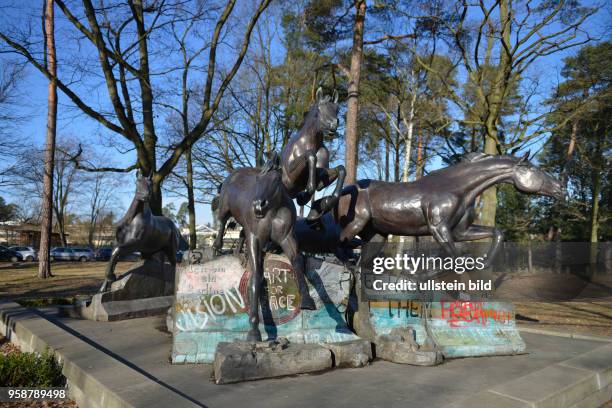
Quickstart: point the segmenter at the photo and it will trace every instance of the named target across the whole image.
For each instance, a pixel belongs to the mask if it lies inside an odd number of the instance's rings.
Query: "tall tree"
[[[75,203],[78,199],[77,195],[83,196],[85,189],[81,187],[84,182],[83,172],[79,172],[71,157],[75,153],[70,151],[76,142],[70,139],[59,140],[55,145],[54,165],[52,177],[52,183],[53,187],[51,199],[51,208],[54,220],[53,224],[59,233],[63,246],[67,245],[67,227],[72,216],[69,212],[71,204]],[[44,197],[46,186],[46,168],[40,164],[46,162],[46,151],[34,150],[30,148],[22,154],[18,164],[12,171],[12,176],[15,181],[19,181],[22,194],[37,197]]]
[[[160,92],[167,84],[163,79],[170,79],[166,74],[177,71],[172,51],[163,42],[167,34],[166,28],[186,16],[178,10],[191,7],[191,3],[177,2],[154,2],[145,5],[141,0],[109,1],[95,7],[91,0],[82,0],[82,7],[59,0],[54,0],[67,20],[78,33],[79,40],[86,41],[78,49],[93,47],[97,55],[97,72],[103,77],[112,112],[108,112],[105,106],[99,106],[68,77],[64,79],[46,69],[37,58],[28,41],[17,38],[4,30],[0,31],[0,39],[23,57],[57,86],[81,112],[123,140],[136,153],[136,163],[125,168],[102,167],[88,170],[126,172],[137,168],[152,177],[152,191],[151,206],[154,213],[161,214],[162,182],[174,169],[185,152],[203,137],[213,118],[229,85],[240,68],[250,42],[251,34],[259,18],[272,0],[259,0],[244,25],[234,23],[243,16],[237,16],[237,0],[220,1],[206,9],[213,14],[208,18],[217,21],[209,32],[205,25],[192,40],[207,44],[205,76],[202,87],[202,98],[195,125],[179,141],[164,149],[160,149],[155,120],[162,108],[176,110],[174,101],[165,101]],[[221,59],[217,55],[220,49],[225,49],[229,35],[238,38],[236,47],[227,47],[235,51],[235,56]],[[222,67],[219,61],[228,62],[227,67]],[[235,34],[241,27],[245,27],[241,34]],[[66,41],[78,36],[68,35]]]
[[[3,197],[0,197],[0,222],[4,222],[12,220],[16,218],[18,214],[19,210],[18,206],[14,204],[7,204]]]
[[[454,105],[465,113],[463,121],[478,127],[479,144],[485,153],[494,154],[504,153],[509,149],[523,146],[528,142],[553,130],[543,125],[547,114],[541,110],[541,105],[534,101],[534,89],[536,84],[527,82],[521,90],[522,98],[514,116],[513,124],[502,131],[504,113],[512,102],[513,90],[522,85],[526,75],[536,62],[547,56],[590,42],[590,37],[581,30],[588,17],[595,13],[596,9],[584,7],[578,2],[565,0],[556,1],[540,0],[534,3],[525,3],[512,0],[499,0],[492,2],[471,3],[459,0],[441,4],[436,2],[425,4],[416,9],[412,2],[398,2],[398,12],[424,26],[435,27],[453,59],[453,67],[460,67],[479,101],[478,116],[472,116],[473,106],[462,91],[445,81],[448,71],[437,69],[420,56],[417,48],[413,52],[418,63],[447,86],[450,99]],[[496,190],[491,188],[484,193],[482,199],[481,224],[494,225],[497,202]]]
[[[46,72],[49,79],[48,90],[48,104],[47,127],[44,160],[44,169],[43,180],[44,180],[41,223],[41,237],[39,249],[39,265],[38,278],[45,278],[51,277],[50,258],[49,253],[53,222],[52,224],[54,167],[57,115],[57,86],[56,82],[57,74],[55,39],[54,8],[54,0],[46,0],[44,11],[44,24],[46,55],[46,66],[41,67]]]
[[[352,47],[350,57],[350,66],[348,76],[348,97],[345,129],[346,153],[345,151],[346,182],[350,184],[356,182],[358,161],[358,141],[359,137],[357,128],[359,111],[359,90],[363,50],[365,18],[366,16],[366,0],[357,0],[354,5],[355,9],[355,20],[353,28],[353,32]]]
[[[24,73],[24,65],[18,63],[13,59],[8,58],[0,52],[0,159],[4,164],[0,166],[0,186],[10,184],[10,180],[6,179],[5,176],[10,170],[15,160],[16,153],[24,143],[18,135],[17,125],[22,121],[22,115],[17,115],[17,108],[20,100],[19,93],[20,89],[19,85],[23,83]]]
[[[553,226],[558,227],[569,219],[576,221],[562,232],[562,239],[587,240],[594,243],[599,241],[601,236],[609,238],[610,230],[605,222],[610,218],[610,159],[610,148],[612,141],[610,119],[612,100],[612,70],[609,65],[609,61],[612,56],[612,42],[604,42],[597,45],[583,47],[574,57],[566,58],[562,74],[565,78],[549,102],[554,107],[548,118],[552,126],[558,126],[542,154],[541,160],[543,164],[559,174],[567,185],[569,200],[567,204],[555,207],[551,214]],[[573,118],[571,122],[566,121],[568,117]]]

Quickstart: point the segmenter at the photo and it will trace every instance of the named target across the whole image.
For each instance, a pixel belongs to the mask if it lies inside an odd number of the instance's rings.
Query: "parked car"
[[[4,246],[0,246],[0,260],[4,261],[8,261],[14,263],[21,261],[23,261],[23,257],[20,253],[8,248]]]
[[[38,254],[36,250],[34,248],[25,246],[16,246],[8,248],[22,255],[24,261],[31,262],[32,262],[38,259]]]
[[[99,247],[95,252],[95,259],[98,261],[109,261],[113,251],[113,247]],[[134,252],[121,255],[119,259],[121,261],[137,261],[141,260],[141,256],[140,252]]]
[[[89,248],[81,247],[76,247],[72,248],[69,248],[72,250],[73,254],[73,259],[82,262],[86,262],[95,260],[95,256],[93,250]]]
[[[95,252],[95,259],[98,261],[109,261],[112,253],[113,248],[111,247],[99,247]]]
[[[51,249],[50,254],[50,260],[53,261],[59,260],[66,261],[70,261],[75,259],[74,254],[71,248],[61,247],[56,247]]]

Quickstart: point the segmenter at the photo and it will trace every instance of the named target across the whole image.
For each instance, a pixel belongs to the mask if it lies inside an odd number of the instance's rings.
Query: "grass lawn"
[[[51,267],[53,277],[46,279],[39,279],[37,275],[38,263],[23,263],[12,265],[2,262],[0,266],[0,299],[5,300],[9,299],[14,301],[28,299],[55,298],[65,298],[77,295],[90,295],[96,293],[104,279],[107,262],[89,262],[85,263],[75,262],[53,262]],[[118,276],[134,266],[138,262],[118,262],[115,272]]]
[[[578,334],[603,336],[612,338],[612,301],[608,298],[589,301],[555,302],[514,302],[517,315],[517,323],[524,326],[547,330]]]

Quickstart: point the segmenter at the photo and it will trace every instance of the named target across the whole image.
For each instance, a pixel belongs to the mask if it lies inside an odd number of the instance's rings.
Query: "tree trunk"
[[[65,221],[63,217],[63,215],[60,215],[56,214],[57,218],[57,227],[60,237],[60,239],[62,246],[68,246],[67,240],[67,236],[65,228]]]
[[[57,89],[55,81],[51,80],[48,85],[48,108],[47,127],[45,147],[45,152],[43,198],[41,212],[41,236],[39,252],[39,266],[38,277],[44,279],[52,276],[50,266],[49,253],[52,230],[52,210],[54,162],[56,137],[57,107]],[[54,0],[46,0],[44,20],[46,53],[47,61],[47,68],[52,77],[56,77],[56,59],[54,35]]]
[[[162,210],[162,194],[161,185],[162,181],[161,177],[154,176],[151,185],[151,195],[149,203],[151,210],[154,215],[163,215]]]
[[[408,182],[409,177],[409,169],[411,157],[411,152],[413,135],[414,121],[414,116],[416,97],[416,92],[413,92],[411,96],[410,102],[410,106],[407,121],[407,128],[405,142],[405,157],[402,182]],[[413,73],[410,74],[414,75]]]
[[[417,180],[421,178],[423,173],[423,142],[424,132],[426,132],[422,129],[420,133],[420,137],[417,133],[418,138],[417,153],[416,167],[415,176],[415,180]]]
[[[500,48],[499,64],[496,68],[497,70],[490,94],[486,96],[487,104],[487,113],[485,121],[485,134],[484,153],[494,155],[498,154],[497,144],[499,143],[498,135],[499,137],[498,127],[503,105],[505,101],[512,69],[510,37],[511,33],[512,19],[512,11],[507,0],[501,0],[499,4],[499,8],[501,28],[501,42],[505,45]],[[485,191],[482,195],[482,201],[481,224],[488,226],[495,226],[497,203],[497,188],[494,186]]]
[[[193,186],[193,177],[192,154],[192,150],[190,146],[185,152],[185,155],[187,167],[187,182],[188,204],[188,213],[189,235],[189,246],[191,250],[196,249],[197,245],[196,222],[195,207],[195,203]]]
[[[497,205],[497,188],[494,185],[486,190],[482,195],[482,209],[480,215],[480,225],[494,226],[495,222]],[[497,154],[496,140],[486,135],[485,146],[485,153],[494,155]]]
[[[400,180],[400,151],[399,140],[398,142],[394,147],[394,182],[399,182]]]
[[[90,224],[90,225],[88,233],[88,244],[90,248],[93,248],[94,246],[94,240],[96,225],[96,223]]]
[[[590,243],[598,243],[599,213],[599,196],[601,192],[601,175],[599,169],[593,169],[592,178],[593,185],[592,198],[591,210],[590,219]]]
[[[346,155],[345,159],[346,175],[346,183],[351,184],[356,181],[358,160],[358,131],[357,126],[359,109],[358,100],[363,47],[363,38],[366,9],[366,0],[356,0],[355,5],[356,14],[353,30],[353,41],[351,53],[351,61],[349,79],[345,137],[346,143]]]
[[[384,144],[385,142],[385,170],[384,179],[387,183],[389,181],[390,173],[390,166],[389,168],[390,162],[390,151],[389,140],[385,138]]]
[[[575,151],[577,134],[578,128],[578,120],[574,120],[572,124],[572,128],[570,136],[570,140],[568,148],[562,170],[562,184],[565,189],[567,189],[568,177],[568,173],[567,175],[569,165],[572,159],[574,151]]]

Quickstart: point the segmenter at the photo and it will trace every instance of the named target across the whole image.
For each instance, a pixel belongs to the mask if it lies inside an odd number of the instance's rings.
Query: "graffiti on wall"
[[[387,308],[388,312],[388,317],[393,318],[401,318],[405,317],[410,318],[422,318],[424,313],[423,302],[415,300],[408,300],[406,301],[370,301],[369,303],[370,307]]]
[[[226,256],[201,264],[188,265],[180,270],[175,307],[176,328],[181,331],[200,331],[222,324],[221,316],[229,317],[246,313],[249,306],[248,288],[251,272],[236,256]],[[292,268],[284,258],[269,255],[264,262],[264,277],[260,315],[263,322],[279,325],[286,323],[296,317],[300,312],[299,305],[300,301],[299,292]]]
[[[450,327],[461,327],[467,323],[476,323],[486,327],[491,322],[504,325],[511,324],[514,320],[514,314],[512,310],[499,309],[484,302],[478,301],[463,301],[457,300],[452,302],[440,301],[440,318],[446,321]]]
[[[472,325],[475,324],[482,326],[486,326],[493,321],[497,324],[508,325],[514,321],[514,313],[512,308],[505,308],[499,304],[480,301],[460,301],[462,300],[432,302],[429,308],[424,308],[424,302],[415,300],[410,300],[406,301],[374,301],[368,302],[371,308],[383,309],[387,310],[385,314],[387,318],[394,319],[414,318],[419,319],[425,318],[430,319],[440,319],[447,323],[451,327],[462,327],[468,324]]]

